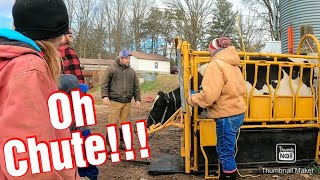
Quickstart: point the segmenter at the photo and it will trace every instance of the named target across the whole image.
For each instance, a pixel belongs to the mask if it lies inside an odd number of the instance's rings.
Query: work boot
[[[222,163],[219,163],[220,169],[219,173],[220,172],[219,180],[225,180],[225,176],[222,168]]]
[[[225,180],[236,180],[237,178],[237,171],[236,171],[232,173],[224,173],[224,176]]]
[[[235,172],[231,173],[227,173],[223,172],[222,163],[219,163],[220,169],[220,175],[219,180],[236,180],[237,178],[237,169]]]

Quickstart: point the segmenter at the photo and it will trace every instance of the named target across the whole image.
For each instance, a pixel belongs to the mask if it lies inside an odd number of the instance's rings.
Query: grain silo
[[[282,48],[282,53],[288,53],[288,26],[292,26],[294,30],[294,52],[296,53],[297,48],[300,38],[300,27],[306,25],[313,26],[313,32],[316,37],[320,40],[320,0],[280,0],[279,6],[280,16],[280,21]]]

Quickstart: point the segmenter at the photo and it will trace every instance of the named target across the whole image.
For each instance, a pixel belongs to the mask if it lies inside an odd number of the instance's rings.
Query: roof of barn
[[[135,57],[139,59],[153,60],[164,61],[170,61],[167,58],[159,54],[155,54],[140,52],[134,51],[130,51],[131,54]]]
[[[90,59],[80,58],[80,60],[81,64],[92,65],[98,65],[99,63],[99,59]],[[100,65],[110,66],[111,65],[115,62],[115,60],[101,59],[100,60]]]

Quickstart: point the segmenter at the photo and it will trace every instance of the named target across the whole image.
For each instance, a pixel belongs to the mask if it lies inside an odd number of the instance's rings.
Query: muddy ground
[[[99,167],[99,179],[102,180],[112,179],[125,180],[160,180],[165,179],[188,180],[204,179],[204,175],[180,174],[158,175],[157,176],[149,175],[148,172],[149,166],[147,162],[157,161],[157,158],[162,154],[180,155],[180,138],[181,130],[173,127],[156,132],[149,141],[152,157],[145,161],[125,161],[113,164],[110,159],[104,164]],[[89,91],[95,100],[95,105],[98,124],[94,126],[90,127],[91,131],[97,133],[106,134],[105,125],[107,121],[107,114],[108,110],[106,106],[102,104],[99,88]],[[153,104],[146,102],[147,97],[155,97],[158,90],[156,90],[142,93],[142,99],[141,108],[139,109],[132,107],[129,119],[133,122],[139,119],[146,119],[146,118]],[[310,174],[281,175],[272,174],[263,174],[255,178],[251,177],[241,178],[239,179],[266,180],[286,179],[290,180],[311,179],[320,179],[320,175]],[[178,84],[176,80],[172,83],[165,83],[159,90],[168,91],[172,90]],[[136,135],[134,137],[134,144],[137,156],[139,158],[139,154],[138,150],[140,146]],[[174,76],[167,76],[168,79],[177,78]],[[122,157],[125,157],[122,151]]]

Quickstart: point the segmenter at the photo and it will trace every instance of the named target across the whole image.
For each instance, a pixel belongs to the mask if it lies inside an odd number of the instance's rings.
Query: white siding
[[[170,62],[168,61],[158,61],[154,60],[138,59],[138,66],[137,71],[144,72],[153,71],[151,72],[156,72],[164,74],[169,74],[170,72]],[[158,63],[158,67],[156,70],[155,64]]]
[[[132,68],[137,71],[138,69],[138,59],[136,57],[132,56],[131,56],[130,60],[130,64],[131,68]]]

